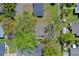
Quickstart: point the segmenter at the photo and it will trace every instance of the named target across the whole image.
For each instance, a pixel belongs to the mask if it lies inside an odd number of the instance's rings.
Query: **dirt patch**
[[[32,3],[25,3],[23,6],[23,10],[26,11],[27,11],[27,12],[32,14],[33,10],[33,8]]]

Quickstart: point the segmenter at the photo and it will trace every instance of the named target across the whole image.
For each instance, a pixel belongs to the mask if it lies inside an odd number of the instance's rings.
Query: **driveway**
[[[44,30],[45,32],[44,25],[42,24],[36,24],[35,29],[36,38],[39,39],[44,39],[45,37],[45,35]]]

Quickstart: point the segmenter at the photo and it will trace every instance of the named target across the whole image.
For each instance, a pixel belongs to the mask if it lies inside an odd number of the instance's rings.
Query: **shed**
[[[5,44],[1,43],[0,44],[0,56],[4,56],[5,50]]]
[[[43,17],[44,9],[43,3],[34,3],[33,6],[33,15],[39,17]]]
[[[79,36],[79,24],[78,23],[74,23],[73,25],[72,23],[72,33],[76,35],[77,36]]]
[[[0,38],[3,38],[4,36],[4,32],[1,22],[0,24]]]

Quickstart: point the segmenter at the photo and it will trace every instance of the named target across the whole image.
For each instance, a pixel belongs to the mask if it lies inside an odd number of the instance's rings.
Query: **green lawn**
[[[15,53],[16,52],[16,48],[15,39],[11,40],[7,40],[7,44],[9,47],[9,52],[11,53]]]
[[[0,39],[0,43],[4,43],[4,39]]]
[[[56,4],[52,6],[51,6],[49,3],[48,8],[51,12],[53,17],[57,17],[58,15],[58,8],[57,4]]]

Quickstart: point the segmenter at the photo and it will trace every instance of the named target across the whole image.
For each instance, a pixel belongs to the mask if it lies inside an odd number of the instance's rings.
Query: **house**
[[[0,44],[0,56],[4,56],[5,50],[5,44],[1,43]]]
[[[79,47],[77,48],[71,48],[70,55],[71,56],[79,56]]]
[[[72,23],[72,33],[76,35],[74,36],[78,36],[79,38],[79,24],[78,23],[74,23],[73,25]]]
[[[0,24],[0,38],[3,38],[4,36],[4,32],[1,22]]]
[[[35,56],[42,56],[42,50],[44,46],[43,44],[38,44],[35,50],[32,55]]]
[[[34,3],[33,6],[33,15],[39,17],[43,17],[44,9],[43,3]]]
[[[76,3],[75,12],[74,10],[75,14],[78,14],[79,12],[79,3]]]

